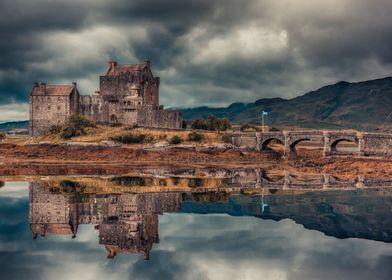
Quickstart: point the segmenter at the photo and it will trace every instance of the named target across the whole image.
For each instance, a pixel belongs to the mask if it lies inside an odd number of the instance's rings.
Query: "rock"
[[[168,147],[169,145],[170,144],[166,141],[162,141],[155,143],[151,146],[157,148]]]
[[[197,149],[199,150],[197,151],[204,152],[221,151],[225,151],[230,149],[234,149],[237,150],[238,148],[233,145],[225,143],[214,143],[216,144],[212,144],[204,145]]]
[[[190,143],[190,145],[184,144],[180,144],[176,145],[173,145],[169,148],[174,149],[188,150],[192,150],[192,151],[196,150],[196,146],[195,145],[191,145]]]
[[[100,141],[99,144],[100,146],[111,147],[119,147],[122,145],[120,144],[110,140],[102,140],[104,141]]]

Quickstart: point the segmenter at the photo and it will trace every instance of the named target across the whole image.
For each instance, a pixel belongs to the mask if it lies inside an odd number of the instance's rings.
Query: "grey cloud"
[[[82,93],[89,94],[98,86],[98,75],[105,71],[107,60],[114,59],[126,63],[134,63],[150,57],[155,71],[160,73],[162,79],[161,96],[162,102],[169,106],[192,107],[201,105],[222,106],[238,101],[250,102],[260,98],[277,96],[289,98],[340,80],[356,81],[389,76],[392,70],[392,52],[389,46],[392,41],[391,19],[392,5],[388,0],[368,1],[364,0],[286,1],[258,0],[238,1],[208,0],[164,1],[155,0],[141,1],[93,1],[5,0],[0,3],[0,34],[3,39],[0,43],[0,104],[27,102],[29,91],[33,82],[66,83],[76,80]]]

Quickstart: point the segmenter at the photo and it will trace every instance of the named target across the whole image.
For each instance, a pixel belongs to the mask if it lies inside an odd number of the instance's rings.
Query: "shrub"
[[[192,120],[191,127],[193,129],[198,129],[207,130],[208,128],[205,120],[201,119],[197,119],[193,121]]]
[[[172,177],[171,180],[172,178],[172,182],[174,186],[177,186],[180,182],[180,178],[178,177]]]
[[[61,131],[60,135],[62,139],[69,139],[73,137],[85,135],[86,134],[85,129],[89,127],[97,127],[94,123],[82,116],[76,115],[78,116],[72,116],[68,121]]]
[[[2,132],[0,132],[0,141],[5,139],[6,137],[6,133]]]
[[[133,124],[133,125],[126,126],[125,129],[126,130],[132,130],[139,127],[138,126],[137,124]]]
[[[121,127],[124,125],[120,123],[110,123],[109,126],[112,127]]]
[[[0,182],[0,188],[4,186],[5,186],[5,182],[1,181]]]
[[[196,132],[191,132],[188,136],[188,141],[192,141],[199,142],[203,140],[204,138],[204,136],[203,135]]]
[[[111,179],[111,181],[118,185],[125,186],[146,186],[146,182],[145,178],[141,177],[128,176],[124,176],[122,177],[116,177]]]
[[[243,132],[256,132],[257,130],[257,128],[256,127],[249,124],[244,124],[246,125],[242,125],[240,129]]]
[[[227,118],[223,118],[221,119],[216,117],[212,115],[210,115],[205,119],[200,119],[194,120],[191,124],[191,128],[194,129],[198,129],[216,131],[224,131],[231,128],[231,124]]]
[[[78,183],[72,181],[64,180],[60,182],[60,185],[62,192],[68,193],[72,193],[77,191],[75,190],[79,187],[80,187]]]
[[[129,134],[113,136],[110,139],[116,142],[119,142],[125,144],[134,144],[143,143],[146,137],[146,135],[142,134],[133,134],[129,133]]]
[[[179,144],[183,141],[182,140],[178,135],[174,135],[170,140],[170,144]]]
[[[188,186],[191,188],[203,187],[204,183],[202,179],[200,178],[190,178],[188,182]]]
[[[281,131],[279,128],[275,127],[271,127],[270,126],[269,131],[273,131],[271,132],[276,131]]]

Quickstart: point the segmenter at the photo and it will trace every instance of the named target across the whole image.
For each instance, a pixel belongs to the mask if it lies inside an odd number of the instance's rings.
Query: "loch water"
[[[215,187],[216,182],[204,182],[200,180],[187,180],[192,190],[183,191],[183,179],[172,178],[178,189],[161,184],[154,188],[148,186],[148,179],[141,177],[130,177],[99,179],[79,177],[74,179],[62,178],[45,178],[22,181],[6,181],[0,189],[0,279],[248,279],[392,279],[392,187],[319,190],[307,187],[306,191],[267,189],[256,192],[219,189]],[[204,183],[211,185],[210,189],[199,190]]]

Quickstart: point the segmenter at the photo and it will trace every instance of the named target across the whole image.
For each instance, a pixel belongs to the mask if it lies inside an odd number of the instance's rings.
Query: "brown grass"
[[[187,140],[189,135],[193,130],[172,131],[168,130],[162,130],[143,128],[136,128],[130,129],[124,126],[119,127],[115,127],[98,125],[96,128],[86,128],[86,135],[71,138],[66,140],[62,139],[59,134],[50,134],[43,136],[33,138],[19,142],[18,144],[26,144],[46,142],[56,144],[71,142],[98,143],[97,142],[109,140],[114,136],[119,136],[129,134],[143,134],[147,136],[152,136],[152,143],[165,140],[168,141],[175,135],[179,136],[183,140],[182,144],[218,143],[223,143],[222,136],[218,132],[202,131],[196,131],[203,135],[204,139],[200,142],[191,142]],[[131,144],[129,145],[135,146],[135,144]]]

